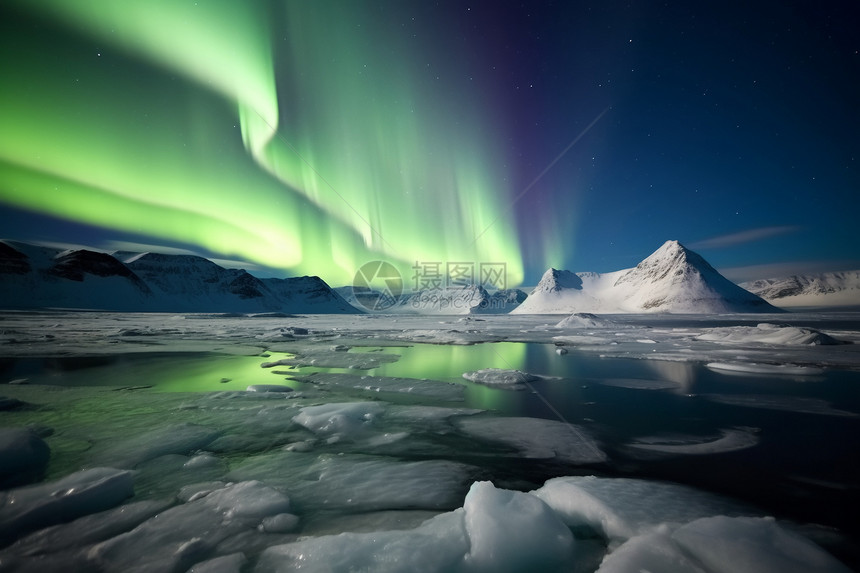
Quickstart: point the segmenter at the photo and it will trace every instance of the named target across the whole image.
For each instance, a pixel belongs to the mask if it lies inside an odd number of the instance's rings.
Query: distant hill
[[[526,299],[526,293],[518,289],[499,290],[491,293],[479,285],[467,285],[460,287],[430,289],[400,294],[395,300],[386,300],[381,292],[368,289],[355,289],[349,286],[334,289],[358,309],[376,310],[381,313],[407,314],[443,314],[447,315],[474,314],[500,314],[509,313]]]
[[[319,277],[303,277],[283,279],[259,279],[240,269],[226,269],[200,256],[120,252],[109,254],[82,249],[62,250],[13,241],[0,241],[0,308],[14,309],[51,307],[144,312],[232,312],[359,313]]]
[[[803,275],[794,275],[789,277],[765,279],[742,283],[739,285],[778,306],[786,307],[815,306],[860,306],[860,270]]]

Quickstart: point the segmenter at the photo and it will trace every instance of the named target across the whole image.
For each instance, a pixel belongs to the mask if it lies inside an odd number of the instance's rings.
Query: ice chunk
[[[440,513],[438,510],[381,510],[383,511],[365,512],[354,514],[339,514],[336,519],[331,519],[328,513],[318,514],[303,522],[301,530],[303,536],[310,536],[333,535],[346,532],[352,532],[356,533],[414,529]]]
[[[169,454],[187,454],[203,448],[218,436],[219,432],[207,427],[193,424],[181,424],[170,426],[165,426],[128,439],[116,442],[106,450],[97,455],[96,459],[103,464],[108,463],[115,466],[125,468],[132,468],[145,461]]]
[[[17,486],[36,481],[42,477],[47,466],[50,456],[50,449],[46,443],[32,431],[26,428],[0,428],[0,488],[5,488]]]
[[[494,488],[491,482],[476,482],[472,486],[464,501],[465,525],[471,548],[465,558],[465,564],[470,568],[481,571],[521,571],[562,570],[564,565],[569,565],[573,555],[574,541],[571,532],[553,511],[540,499],[530,494]]]
[[[452,408],[428,406],[393,406],[386,412],[386,419],[401,419],[424,424],[431,424],[436,421],[444,420],[453,416],[464,416],[477,414],[483,412],[483,410],[467,408]]]
[[[464,571],[463,560],[469,546],[463,521],[463,510],[459,509],[430,519],[416,529],[401,531],[386,531],[367,533],[344,533],[307,539],[294,543],[270,547],[263,552],[254,571],[258,573],[284,573],[299,570],[311,573],[345,573],[355,571],[372,571],[376,573],[398,573],[406,571],[447,571],[453,573]]]
[[[130,530],[151,517],[171,506],[173,502],[169,500],[147,500],[127,504],[112,509],[78,518],[68,523],[48,527],[35,532],[21,539],[8,549],[11,553],[24,556],[37,556],[75,548],[79,548],[105,540]]]
[[[575,476],[551,479],[533,493],[556,511],[568,526],[589,528],[611,541],[622,541],[653,530],[658,525],[665,522],[686,523],[702,517],[721,514],[738,515],[750,514],[748,510],[737,504],[719,497],[684,486],[668,483],[622,478],[597,478],[592,476],[580,477]]]
[[[232,554],[218,557],[202,562],[196,564],[189,569],[187,573],[240,573],[243,566],[247,563],[247,559],[243,553],[234,553]]]
[[[303,510],[310,508],[356,511],[376,511],[390,509],[449,509],[457,506],[474,471],[471,466],[444,460],[426,460],[414,462],[400,462],[387,457],[364,455],[327,455],[317,456],[295,452],[283,451],[278,453],[259,456],[251,459],[228,474],[227,479],[257,479],[290,488],[290,492],[301,504]]]
[[[365,370],[377,368],[386,363],[396,362],[400,357],[399,355],[376,352],[372,353],[360,352],[344,352],[340,350],[307,346],[296,351],[294,357],[281,359],[276,361],[266,362],[261,365],[264,369],[280,365],[295,366],[310,366],[324,368],[344,368]]]
[[[133,494],[133,482],[131,472],[110,468],[95,468],[75,473],[56,481],[11,490],[1,499],[3,503],[0,507],[0,540],[13,538],[26,532],[75,519],[82,516],[102,511],[115,506]]]
[[[625,379],[602,379],[597,382],[602,385],[632,389],[652,390],[677,389],[681,387],[681,384],[673,381],[663,380]]]
[[[322,386],[328,386],[370,393],[377,395],[381,393],[406,394],[448,401],[462,401],[465,389],[464,385],[435,380],[421,380],[413,378],[386,377],[361,375],[342,373],[313,373],[307,376],[295,376],[294,379],[301,382],[312,383]]]
[[[267,517],[289,512],[291,502],[285,495],[258,482],[252,481],[230,485],[193,501],[173,507],[144,522],[134,529],[92,547],[86,554],[94,569],[108,571],[184,571],[197,563],[216,557],[216,548],[220,542],[240,534],[263,535],[257,529]]]
[[[181,501],[184,502],[194,501],[208,495],[214,491],[221,489],[227,486],[227,483],[220,481],[213,481],[209,482],[203,482],[190,484],[182,487],[176,497]]]
[[[655,532],[637,536],[624,543],[605,557],[596,573],[641,573],[645,571],[649,572],[672,573],[708,573],[682,552],[669,536],[669,528],[665,526],[659,526]]]
[[[812,414],[846,417],[857,417],[858,413],[833,408],[827,401],[820,399],[800,396],[767,395],[731,394],[702,394],[701,396],[715,402],[736,406],[756,408]]]
[[[574,313],[560,321],[554,326],[557,328],[611,328],[616,327],[616,324],[610,320],[591,313]]]
[[[712,573],[794,573],[819,572],[848,573],[849,569],[812,542],[781,527],[771,518],[733,518],[725,516],[715,516],[697,520],[680,528],[672,534],[673,540],[685,551],[695,556]]]
[[[829,345],[842,344],[842,341],[836,339],[815,329],[763,323],[755,327],[739,326],[710,328],[698,336],[696,340],[737,344],[758,343],[780,345]]]
[[[302,408],[300,413],[292,420],[317,434],[326,435],[354,436],[369,427],[377,416],[381,415],[384,411],[384,406],[378,402],[350,402],[346,403],[332,403]]]
[[[768,374],[779,375],[802,376],[816,375],[821,374],[824,370],[820,368],[808,366],[799,366],[788,364],[773,364],[743,363],[711,362],[706,365],[709,369],[733,373],[750,374]]]
[[[299,521],[299,517],[289,513],[281,513],[263,519],[260,526],[260,530],[269,533],[286,533],[294,531],[298,527]]]
[[[729,452],[744,449],[755,446],[759,440],[754,430],[750,428],[732,428],[720,430],[720,436],[658,436],[638,438],[630,447],[664,454],[683,455],[705,455]]]
[[[530,382],[538,380],[537,376],[517,370],[502,369],[494,368],[489,368],[471,372],[462,373],[462,377],[473,382],[497,388],[512,390],[526,390]]]
[[[277,392],[284,393],[293,391],[293,389],[288,386],[284,385],[260,384],[250,385],[246,388],[246,392],[251,392],[268,393]]]
[[[553,458],[563,463],[580,464],[597,463],[606,461],[606,456],[600,449],[584,428],[568,423],[545,419],[522,417],[476,417],[456,420],[456,425],[464,432],[481,439],[504,444],[515,448],[526,458]]]
[[[222,469],[225,465],[223,461],[209,453],[202,453],[191,458],[183,464],[183,469],[189,469],[212,468]]]
[[[269,573],[295,570],[336,572],[359,571],[390,572],[413,571],[444,571],[453,573],[564,570],[571,567],[574,555],[574,540],[569,530],[545,504],[530,494],[496,489],[489,481],[472,484],[463,508],[434,517],[413,530],[361,533],[345,533],[314,538],[266,549],[259,560],[255,573]]]
[[[398,462],[384,457],[366,456],[329,456],[325,455],[310,467],[303,480],[294,488],[295,494],[305,505],[329,508],[348,508],[352,511],[417,508],[426,509],[448,509],[456,506],[473,471],[469,466],[444,460],[428,460],[413,462]]]

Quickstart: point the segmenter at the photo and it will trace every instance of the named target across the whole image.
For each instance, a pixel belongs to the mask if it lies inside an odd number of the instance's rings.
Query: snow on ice
[[[467,380],[488,386],[510,390],[526,390],[529,383],[539,379],[537,376],[517,370],[512,370],[492,368],[463,373],[462,377]]]
[[[699,316],[613,315],[611,320],[588,316],[559,322],[535,315],[483,316],[481,321],[455,322],[433,317],[332,316],[138,315],[49,312],[3,314],[0,348],[11,363],[4,382],[26,378],[29,384],[4,386],[3,394],[20,405],[3,411],[5,428],[0,433],[0,475],[9,478],[7,459],[18,463],[19,483],[4,482],[0,494],[0,569],[12,571],[353,571],[553,571],[600,572],[849,571],[825,550],[797,532],[804,529],[760,509],[687,485],[626,477],[644,463],[672,464],[678,456],[697,456],[696,461],[755,452],[775,436],[749,422],[732,420],[707,429],[666,430],[665,412],[645,413],[647,430],[623,433],[614,444],[601,416],[634,400],[670,400],[673,407],[725,408],[742,421],[764,409],[769,416],[802,414],[823,423],[856,424],[854,408],[819,398],[788,394],[787,385],[815,387],[833,371],[860,369],[860,332],[853,318],[783,315],[792,326],[754,326],[767,318],[745,315]],[[366,370],[401,364],[423,343],[470,345],[498,342],[530,344],[523,357],[539,356],[547,370],[534,369],[534,361],[505,370],[452,364],[450,375],[380,376]],[[198,352],[201,365],[228,357],[250,366],[226,374],[214,369],[208,392],[164,391],[158,369],[139,372],[157,359]],[[570,401],[572,424],[556,418],[539,399]],[[498,381],[520,383],[524,374],[542,395],[501,391]],[[727,389],[688,392],[704,372],[710,385],[726,379]],[[576,380],[559,377],[555,367],[579,364],[585,373]],[[619,371],[603,377],[589,370],[596,363],[623,363]],[[356,351],[368,346],[401,347],[397,353]],[[77,368],[38,372],[66,362]],[[828,338],[852,344],[814,344]],[[755,392],[731,388],[756,383]],[[504,409],[519,399],[522,411]],[[840,495],[848,491],[846,483],[834,484]]]

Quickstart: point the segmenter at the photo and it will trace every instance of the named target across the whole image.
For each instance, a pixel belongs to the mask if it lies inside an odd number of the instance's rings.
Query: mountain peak
[[[549,268],[544,274],[533,292],[557,292],[567,288],[582,289],[582,279],[577,275],[571,271]]]
[[[513,312],[519,313],[600,312],[664,312],[687,313],[762,312],[779,312],[776,308],[726,279],[698,254],[688,249],[675,239],[666,242],[632,269],[603,274],[574,273],[549,269],[529,298]]]
[[[669,240],[635,267],[619,278],[616,284],[633,283],[655,283],[667,280],[671,283],[682,283],[697,277],[705,276],[710,279],[714,277],[722,277],[706,260],[696,253],[686,248],[678,240]]]

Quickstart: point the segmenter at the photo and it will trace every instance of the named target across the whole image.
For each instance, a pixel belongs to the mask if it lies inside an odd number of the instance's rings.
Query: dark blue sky
[[[666,239],[678,239],[699,251],[717,267],[728,268],[785,263],[785,269],[858,267],[860,235],[855,228],[860,207],[860,180],[857,161],[860,145],[860,20],[846,9],[849,3],[686,3],[648,2],[587,7],[584,3],[560,3],[538,9],[523,7],[507,18],[508,28],[493,43],[510,47],[509,59],[514,65],[507,98],[522,137],[513,146],[523,186],[605,107],[611,109],[522,200],[521,227],[537,223],[532,214],[554,204],[571,217],[568,226],[574,238],[566,265],[577,270],[603,271],[632,265]]]
[[[416,69],[411,86],[431,99],[457,98],[466,93],[483,107],[484,128],[501,138],[501,172],[508,188],[491,199],[512,211],[527,284],[535,284],[547,265],[578,271],[609,271],[632,266],[670,239],[679,239],[736,281],[802,272],[860,268],[860,178],[857,165],[860,143],[860,20],[848,2],[763,2],[349,2],[356,29],[374,27],[365,40],[408,53]],[[5,202],[0,188],[0,235],[10,238],[102,245],[115,240],[181,247],[218,255],[206,246],[118,230],[19,209]],[[27,58],[62,70],[66,52],[100,50],[100,44],[50,18],[6,6],[0,14],[6,21],[3,63],[13,72],[17,46],[42,46]],[[153,72],[129,55],[111,54],[127,76],[116,87],[115,99],[135,98],[126,88],[134,77],[152,73],[152,91],[165,81],[166,93],[176,94],[177,82],[173,75]],[[263,2],[270,14],[279,15],[278,2]],[[340,4],[327,7],[336,19]],[[281,94],[282,116],[289,106]]]

